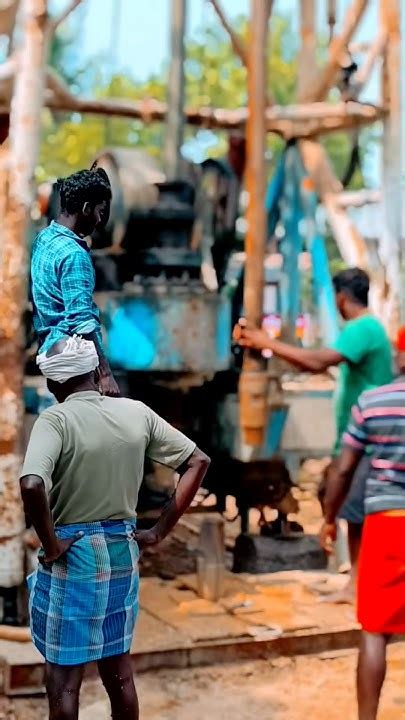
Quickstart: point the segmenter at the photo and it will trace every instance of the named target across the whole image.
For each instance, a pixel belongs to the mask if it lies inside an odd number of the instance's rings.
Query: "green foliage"
[[[37,175],[39,181],[67,174],[80,167],[88,167],[96,153],[106,146],[139,147],[157,158],[161,157],[164,134],[164,124],[145,125],[141,122],[126,119],[85,116],[76,113],[63,116],[44,111],[43,118],[41,151]],[[246,104],[246,71],[239,59],[235,57],[227,36],[216,21],[202,30],[198,37],[188,42],[186,54],[186,102],[189,106],[196,107],[205,105],[232,109]],[[138,100],[149,96],[162,101],[166,100],[167,67],[157,76],[151,76],[146,82],[138,83],[128,75],[115,75],[106,84],[97,75],[98,60],[83,67],[79,66],[74,49],[73,34],[57,35],[52,45],[50,62],[70,85],[74,82],[75,88],[89,86],[89,80],[93,81],[92,94],[97,97],[116,97]],[[272,22],[272,32],[269,56],[269,75],[272,94],[276,103],[284,104],[293,100],[296,78],[296,66],[294,41],[289,18],[275,17]],[[226,147],[226,132],[215,132],[208,143],[210,156],[218,157],[224,154]],[[268,136],[268,147],[270,162],[277,156],[284,145],[277,136]],[[195,129],[186,127],[185,140],[194,148],[201,134]],[[236,25],[238,31],[246,41],[247,24],[245,19],[241,18]],[[199,151],[204,155],[208,152],[205,146]]]
[[[81,167],[88,167],[97,153],[105,146],[137,147],[143,149],[158,159],[161,157],[165,129],[163,123],[146,125],[139,121],[117,118],[108,118],[76,114],[53,115],[46,109],[43,114],[41,154],[36,174],[39,181],[67,174]],[[218,21],[214,20],[201,30],[198,36],[187,43],[185,72],[186,80],[185,96],[187,105],[194,107],[208,106],[232,109],[246,105],[246,70],[232,50],[228,37]],[[74,27],[68,25],[63,34],[57,34],[51,48],[50,61],[75,92],[90,93],[96,97],[126,98],[136,100],[151,97],[162,101],[166,100],[167,67],[144,82],[137,82],[128,74],[116,74],[107,81],[101,76],[102,58],[97,58],[84,65],[80,64],[80,49],[75,41]],[[294,101],[297,71],[297,38],[292,29],[290,17],[272,16],[268,58],[269,88],[276,104],[284,105]],[[226,132],[209,133],[188,127],[185,131],[185,148],[188,155],[200,160],[206,156],[221,157],[226,151]],[[324,142],[339,177],[344,173],[350,154],[350,138],[343,133],[327,136]],[[268,134],[267,145],[270,175],[284,143],[278,136]],[[241,17],[234,27],[247,43],[247,20]],[[362,180],[358,172],[352,183],[352,187],[360,187]]]

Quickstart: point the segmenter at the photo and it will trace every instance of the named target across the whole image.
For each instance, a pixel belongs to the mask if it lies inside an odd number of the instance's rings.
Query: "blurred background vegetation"
[[[105,147],[137,147],[160,159],[165,129],[162,123],[144,124],[140,121],[121,118],[107,118],[75,113],[54,115],[48,110],[43,111],[41,152],[37,172],[38,182],[68,174],[82,167],[88,167],[98,151]],[[213,20],[204,26],[196,37],[188,41],[186,51],[186,104],[193,107],[204,106],[234,108],[246,105],[246,71],[232,50],[229,40],[219,24]],[[145,82],[139,82],[129,73],[118,73],[106,78],[105,69],[108,65],[109,49],[105,54],[82,63],[80,59],[80,32],[74,16],[67,27],[55,37],[51,51],[51,64],[66,81],[74,92],[95,97],[116,97],[136,100],[151,97],[162,101],[166,100],[167,66],[163,66],[159,74],[150,76]],[[269,82],[275,103],[284,105],[295,101],[298,39],[293,29],[291,17],[278,15],[273,17],[269,59]],[[202,161],[206,156],[219,157],[227,150],[225,133],[187,128],[183,153],[189,160]],[[343,175],[350,154],[351,140],[349,134],[334,134],[324,139],[331,160],[339,177]],[[268,162],[270,175],[284,144],[276,135],[268,135]],[[366,154],[374,140],[371,130],[364,130],[361,137],[362,155]],[[234,28],[246,39],[246,18],[240,16]],[[357,170],[350,187],[357,188],[365,183]],[[327,47],[320,38],[320,53]]]

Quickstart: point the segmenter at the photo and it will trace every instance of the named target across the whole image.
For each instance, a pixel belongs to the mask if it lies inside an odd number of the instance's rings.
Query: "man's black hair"
[[[363,270],[359,268],[350,268],[340,272],[333,277],[333,283],[336,293],[342,292],[349,296],[352,300],[363,307],[367,307],[368,303],[368,297],[370,282],[368,274]]]
[[[60,197],[60,203],[61,211],[73,215],[79,212],[87,201],[92,207],[103,202],[111,200],[111,188],[107,173],[101,168],[94,167],[90,170],[81,170],[64,179],[58,179],[57,183],[57,187]]]

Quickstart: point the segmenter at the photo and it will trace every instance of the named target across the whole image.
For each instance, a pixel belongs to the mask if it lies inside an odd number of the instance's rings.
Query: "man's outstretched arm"
[[[186,512],[200,487],[210,465],[210,458],[197,447],[188,460],[176,471],[181,475],[175,492],[156,524],[152,529],[143,531],[136,531],[135,537],[141,549],[149,545],[154,545],[162,541],[170,532],[174,527],[182,515]]]
[[[234,341],[242,347],[248,348],[259,351],[267,349],[272,351],[276,356],[307,372],[319,373],[339,364],[345,360],[344,356],[336,350],[327,348],[314,350],[297,347],[275,339],[271,339],[265,330],[257,329],[247,329],[245,325],[239,323],[235,326],[233,335]]]

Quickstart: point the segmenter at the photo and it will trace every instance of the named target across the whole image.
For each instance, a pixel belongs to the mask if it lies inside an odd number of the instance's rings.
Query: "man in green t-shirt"
[[[330,367],[339,366],[339,375],[335,403],[336,429],[336,439],[333,451],[333,459],[339,455],[342,436],[348,424],[352,407],[362,392],[390,382],[392,378],[392,353],[390,341],[381,323],[371,315],[368,307],[369,277],[363,270],[355,268],[342,271],[333,278],[337,307],[346,324],[332,347],[317,349],[304,349],[270,338],[265,330],[257,329],[249,330],[242,321],[235,327],[234,338],[241,346],[258,350],[269,349],[277,356],[308,372],[317,373],[325,372]],[[353,600],[357,571],[357,563],[364,517],[364,487],[368,469],[368,462],[366,457],[359,467],[349,496],[341,512],[341,517],[347,520],[349,531],[349,546],[352,569],[350,581],[344,592],[331,598],[338,602]]]

